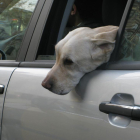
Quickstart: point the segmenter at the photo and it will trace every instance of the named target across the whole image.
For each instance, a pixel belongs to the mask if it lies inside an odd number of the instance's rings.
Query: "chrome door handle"
[[[111,113],[121,115],[128,117],[131,117],[132,120],[140,120],[140,106],[135,105],[133,106],[122,105],[110,103],[111,102],[103,102],[99,105],[99,109],[102,113],[103,112],[107,114]]]
[[[3,94],[5,86],[4,85],[0,85],[0,94]]]

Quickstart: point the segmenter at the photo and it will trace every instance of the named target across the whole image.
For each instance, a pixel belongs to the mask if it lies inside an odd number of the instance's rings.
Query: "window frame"
[[[43,31],[44,30],[46,21],[49,15],[49,13],[46,14],[46,11],[50,11],[51,10],[51,6],[50,8],[47,3],[48,2],[47,0],[42,11],[42,14],[40,16],[40,21],[37,26],[38,26],[35,32],[34,33],[30,46],[30,47],[27,54],[25,62],[20,64],[20,67],[39,67],[43,68],[45,67],[50,68],[54,65],[55,61],[56,60],[36,60],[37,51],[39,47],[39,45]],[[61,38],[62,34],[68,19],[72,6],[74,2],[74,0],[68,0],[67,5],[66,3],[65,11],[63,15],[62,22],[61,22],[58,34],[57,43]],[[51,0],[53,1],[55,0]],[[51,5],[52,7],[52,4]]]
[[[137,61],[137,62],[119,61],[115,61],[115,59],[118,53],[122,39],[125,28],[130,14],[133,4],[135,0],[128,0],[125,10],[122,17],[118,32],[116,39],[115,48],[108,63],[105,65],[105,69],[114,70],[129,70],[134,69],[132,70],[139,69],[140,69],[140,65],[139,67],[136,65],[140,64],[140,62]]]
[[[97,69],[108,70],[115,70],[133,69],[137,69],[139,67],[134,68],[137,62],[136,63],[134,62],[116,62],[114,61],[116,57],[117,53],[118,50],[120,45],[123,33],[128,19],[131,9],[133,5],[134,0],[128,0],[128,1],[125,8],[121,21],[119,28],[118,35],[117,33],[115,48],[108,63],[104,64],[100,67]],[[39,33],[38,37],[36,36],[35,35],[32,39],[31,45],[32,47],[33,48],[29,47],[30,52],[27,53],[27,56],[24,63],[23,61],[19,66],[22,67],[31,67],[46,68],[50,68],[54,65],[55,61],[56,60],[35,60],[37,52],[38,46],[39,48],[39,44],[41,37],[39,36],[41,36],[43,31]],[[61,37],[62,30],[64,29],[61,29],[63,24],[64,25],[65,25],[65,21],[62,20],[59,32],[59,34]],[[41,18],[46,20],[48,16],[48,14],[46,18],[46,14],[45,13],[43,17]],[[69,15],[70,11],[69,10],[69,14],[68,11],[66,15],[64,12],[63,20],[65,15],[65,17]],[[44,29],[45,23],[43,27],[43,25],[40,27]],[[37,40],[36,44],[35,45],[34,41]],[[60,39],[60,37],[59,37],[58,38],[58,42]],[[33,46],[36,45],[35,47]],[[36,48],[35,50],[33,49]],[[71,0],[67,0],[69,1]],[[132,64],[132,68],[131,67]],[[45,8],[45,5],[44,6]],[[38,25],[39,27],[39,24]]]
[[[43,31],[45,27],[46,22],[50,12],[52,5],[54,0],[46,0],[44,5],[42,11],[38,20],[38,22],[34,31],[34,33],[32,37],[32,41],[31,39],[30,45],[25,59],[26,62],[30,62],[35,61],[36,54],[38,49],[41,38],[42,37]]]
[[[44,4],[46,0],[38,0],[38,2],[36,6],[33,14],[28,25],[26,33],[24,35],[21,47],[20,47],[18,55],[16,61],[20,62],[25,60],[26,55],[30,44],[31,39],[35,29],[37,23],[41,12]]]
[[[38,0],[38,1],[35,8],[33,13],[28,24],[27,29],[23,37],[21,44],[19,48],[19,51],[17,55],[16,60],[0,60],[0,66],[9,67],[18,67],[20,63],[20,62],[25,60],[26,55],[30,42],[32,35],[34,31],[34,29],[36,25],[38,19],[41,11],[44,4],[45,0]]]

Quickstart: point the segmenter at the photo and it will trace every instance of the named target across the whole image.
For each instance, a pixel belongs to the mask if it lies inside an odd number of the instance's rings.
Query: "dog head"
[[[55,46],[56,56],[56,62],[55,64],[42,83],[42,86],[51,91],[57,94],[62,95],[66,94],[72,90],[79,82],[81,78],[84,74],[89,72],[95,69],[100,65],[108,61],[110,57],[110,55],[114,48],[115,40],[118,29],[118,27],[114,26],[103,26],[105,27],[101,27],[93,29],[86,27],[79,28],[70,32],[70,33]]]

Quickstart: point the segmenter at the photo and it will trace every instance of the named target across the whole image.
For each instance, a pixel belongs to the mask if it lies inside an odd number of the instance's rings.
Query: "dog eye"
[[[70,59],[65,59],[64,61],[64,65],[72,65],[73,63],[74,62]]]

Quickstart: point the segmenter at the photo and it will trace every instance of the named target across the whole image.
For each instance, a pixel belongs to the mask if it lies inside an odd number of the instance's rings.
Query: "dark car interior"
[[[70,26],[67,24],[64,31],[63,36],[58,40],[58,36],[61,24],[62,19],[63,21],[63,16],[67,4],[67,0],[61,0],[61,2],[57,0],[55,0],[53,3],[48,19],[46,21],[45,27],[43,32],[39,46],[38,52],[36,56],[37,61],[38,60],[51,60],[54,58],[49,56],[54,56],[55,52],[54,47],[59,40],[66,36],[68,32],[80,27],[87,27],[94,28],[102,26],[111,25],[119,26],[125,7],[128,0],[75,0],[74,4],[75,4],[80,16],[82,20],[81,24],[76,25],[72,25]],[[7,46],[5,45],[9,43],[5,41],[3,42],[5,43],[0,45],[1,50],[3,51],[2,47],[4,46],[9,50],[7,55],[11,54],[12,51],[15,51],[9,47],[11,46]],[[17,45],[19,40],[20,44],[22,40],[15,39],[14,42],[16,42]],[[16,50],[16,52],[18,52],[19,46],[18,44],[18,48]],[[15,53],[15,58],[17,54],[18,53]],[[10,38],[13,40],[13,36]],[[5,54],[8,51],[4,51]],[[7,57],[3,57],[4,60]],[[69,20],[69,18],[67,22],[68,24]],[[73,10],[73,7],[70,9]],[[15,48],[17,48],[16,47],[12,47]]]
[[[126,4],[128,0],[103,0],[102,7],[102,17],[104,25],[112,25],[119,26],[121,20]]]
[[[128,0],[87,0],[75,0],[81,4],[81,9],[79,10],[83,10],[84,16],[89,18],[90,16],[90,19],[96,19],[97,23],[101,22],[95,26],[95,28],[100,26],[112,25],[119,26],[124,10]],[[54,32],[58,31],[60,27],[60,25],[62,18],[61,16],[57,16],[64,12],[64,10],[65,9],[61,8],[66,6],[66,1],[64,0],[64,2],[62,3],[57,2],[59,1],[54,1],[53,6],[50,13],[49,17],[46,24],[45,30],[44,30],[40,44],[39,51],[38,49],[37,59],[39,59],[39,56],[45,56],[47,57],[45,59],[49,59],[50,58],[46,55],[54,55],[54,47],[57,41],[58,34],[54,34]],[[85,26],[93,28],[94,28],[91,24],[88,26],[88,24],[86,25],[82,25]],[[71,30],[76,29],[74,28],[82,27],[82,26],[78,26],[76,27],[72,27]],[[84,4],[82,5],[81,3],[83,2]],[[57,23],[57,24],[54,23],[58,22]],[[66,27],[65,30],[67,27],[66,25]],[[49,27],[51,28],[46,28]]]

